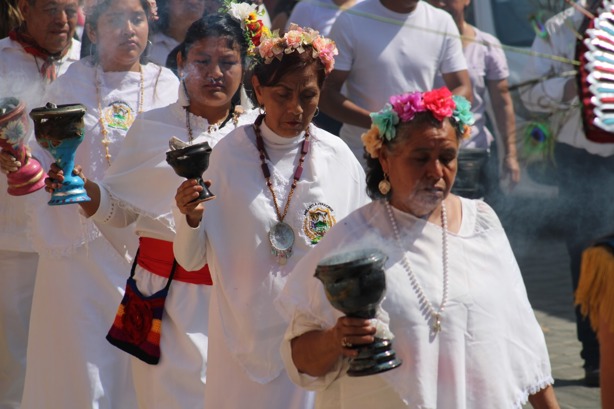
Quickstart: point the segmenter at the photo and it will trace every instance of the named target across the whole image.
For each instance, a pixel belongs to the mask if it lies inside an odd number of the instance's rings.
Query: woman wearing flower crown
[[[35,286],[31,318],[25,386],[22,408],[90,408],[105,409],[137,407],[128,356],[111,345],[104,339],[121,299],[130,265],[125,256],[133,256],[137,242],[131,229],[113,230],[83,218],[78,205],[46,206],[47,197],[43,192],[31,194],[29,207],[32,239],[40,257]],[[177,99],[178,81],[170,70],[141,62],[148,40],[149,22],[155,18],[155,0],[90,0],[84,5],[87,18],[86,31],[94,46],[93,55],[72,65],[67,72],[52,84],[45,99],[58,105],[80,103],[85,104],[85,136],[76,153],[76,161],[81,167],[80,175],[101,180],[120,150],[127,131],[138,113],[167,105]],[[47,191],[57,188],[57,181],[47,179]],[[58,177],[55,165],[49,173],[50,178]],[[52,162],[46,151],[38,155]]]
[[[90,196],[99,198],[99,205],[92,217],[97,222],[108,226],[123,227],[133,222],[140,242],[134,277],[139,291],[146,296],[156,293],[167,285],[174,261],[172,246],[175,233],[175,226],[171,211],[175,187],[182,182],[165,160],[171,136],[175,145],[208,143],[212,147],[227,134],[239,126],[253,122],[257,114],[255,110],[247,111],[232,102],[241,85],[245,71],[247,44],[239,23],[228,15],[212,14],[193,23],[188,30],[177,57],[181,80],[179,100],[169,106],[153,110],[139,116],[129,131],[121,150],[99,186],[91,182],[87,190],[96,189]],[[207,361],[208,308],[212,282],[207,266],[191,272],[176,267],[165,304],[161,327],[160,360],[157,365],[150,365],[135,357],[131,357],[134,382],[140,407],[149,409],[186,408],[203,408]]]
[[[544,336],[533,314],[516,261],[498,218],[487,204],[449,194],[457,172],[457,156],[461,137],[469,134],[473,119],[468,101],[443,88],[432,91],[408,93],[392,97],[383,110],[372,114],[373,127],[361,137],[368,154],[367,188],[373,202],[355,211],[330,231],[317,247],[295,267],[278,301],[280,308],[290,321],[281,350],[287,370],[293,381],[309,389],[318,391],[318,408],[412,408],[467,409],[519,407],[528,400],[537,408],[557,408]],[[349,318],[333,308],[325,295],[322,284],[312,276],[324,257],[376,247],[388,257],[385,263],[386,295],[378,309],[377,320]],[[375,337],[392,339],[392,348],[402,363],[393,369],[370,376],[348,377],[348,359],[358,356],[357,346],[373,342]]]
[[[288,273],[298,260],[323,237],[333,224],[367,200],[364,187],[364,173],[348,148],[338,138],[310,124],[318,103],[322,82],[333,66],[334,44],[311,30],[294,27],[282,37],[270,34],[248,4],[233,4],[228,11],[245,26],[254,63],[252,83],[262,113],[253,124],[239,128],[221,140],[214,148],[205,177],[210,180],[215,199],[204,204],[193,201],[202,189],[193,179],[183,182],[177,191],[176,200],[179,211],[176,215],[177,232],[174,244],[175,258],[185,269],[199,269],[208,263],[213,281],[209,318],[209,342],[205,408],[242,409],[246,408],[277,409],[312,408],[313,395],[293,384],[285,373],[279,352],[279,346],[286,324],[273,306],[273,301],[286,281]]]

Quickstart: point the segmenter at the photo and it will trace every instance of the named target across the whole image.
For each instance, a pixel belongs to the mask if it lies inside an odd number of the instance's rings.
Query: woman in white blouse
[[[42,190],[29,196],[30,234],[40,258],[35,286],[30,328],[25,386],[22,408],[38,409],[43,407],[93,409],[135,408],[136,402],[128,355],[109,344],[105,338],[123,295],[126,277],[130,268],[129,258],[133,256],[137,242],[131,229],[109,229],[84,218],[78,205],[46,206],[48,197]],[[149,37],[149,23],[155,16],[155,2],[142,0],[92,0],[86,2],[86,32],[94,45],[92,56],[75,63],[50,86],[46,100],[58,105],[80,103],[85,104],[85,138],[77,150],[76,161],[81,167],[81,176],[101,180],[121,150],[124,138],[137,114],[169,104],[177,98],[178,81],[172,72],[156,65],[140,63]],[[47,180],[48,191],[57,186],[57,181]],[[36,156],[52,161],[45,151]]]

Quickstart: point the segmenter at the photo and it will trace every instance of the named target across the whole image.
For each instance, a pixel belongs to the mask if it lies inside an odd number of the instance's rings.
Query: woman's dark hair
[[[382,149],[394,150],[396,146],[400,145],[404,142],[416,131],[425,127],[439,128],[443,127],[444,122],[434,117],[430,111],[416,113],[414,119],[409,122],[402,122],[397,125],[396,132],[396,137],[389,141],[384,138]],[[374,200],[391,197],[392,191],[385,195],[380,192],[378,185],[384,178],[384,172],[378,158],[372,158],[365,150],[364,157],[366,160],[366,191],[368,196]],[[448,118],[443,121],[448,120],[454,129],[458,140],[462,139],[462,133],[458,128],[456,121],[452,118]]]
[[[158,19],[151,25],[154,32],[166,32],[169,26],[170,18],[170,4],[169,0],[156,0],[157,7]]]
[[[185,40],[180,44],[179,51],[185,60],[190,49],[193,44],[203,39],[213,37],[224,38],[228,40],[228,47],[232,49],[236,46],[239,46],[242,64],[245,64],[248,45],[241,27],[240,23],[229,15],[216,13],[208,15],[195,21],[189,28],[186,34]]]
[[[279,14],[282,13],[286,13],[288,18],[291,14],[293,9],[299,1],[297,0],[279,0],[275,6],[273,10],[273,12],[271,18],[273,18]]]
[[[90,25],[92,29],[96,30],[99,18],[110,6],[113,0],[103,0],[95,6],[93,10],[89,12],[86,18],[85,26]],[[149,29],[148,32],[148,43],[140,57],[140,61],[143,65],[148,62],[148,56],[151,43],[149,40],[153,34],[152,26],[153,26],[151,15],[151,10],[147,0],[139,0],[147,16]],[[87,30],[85,30],[83,35],[80,56],[82,58],[92,55],[96,59],[96,46],[91,40],[87,34]]]
[[[19,0],[0,0],[0,4],[2,4],[2,7],[0,7],[0,39],[8,36],[9,32],[14,29],[18,27],[23,22],[23,18],[17,4]]]
[[[287,54],[283,54],[281,60],[275,58],[268,64],[261,60],[257,60],[253,67],[253,75],[255,75],[261,86],[274,86],[287,74],[302,70],[311,65],[315,64],[316,68],[317,82],[319,88],[321,89],[326,76],[324,65],[318,57],[313,57],[313,49],[311,45],[303,45],[304,51],[301,53],[295,50],[291,53]],[[259,102],[253,101],[257,104]]]

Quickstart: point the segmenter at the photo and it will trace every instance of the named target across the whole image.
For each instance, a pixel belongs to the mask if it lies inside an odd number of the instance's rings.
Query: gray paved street
[[[549,350],[555,383],[555,390],[562,409],[600,409],[599,389],[584,387],[582,380],[584,374],[580,355],[580,344],[577,340],[576,336],[569,262],[564,242],[561,237],[560,226],[564,221],[557,218],[553,209],[557,206],[554,200],[540,200],[532,203],[526,201],[511,203],[504,209],[497,208],[509,237],[524,278],[530,300],[534,308],[538,320],[544,331]]]

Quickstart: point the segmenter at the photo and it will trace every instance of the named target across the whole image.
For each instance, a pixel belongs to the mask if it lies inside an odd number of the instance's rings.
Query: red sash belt
[[[139,237],[140,244],[137,264],[146,270],[156,275],[168,278],[172,269],[174,257],[172,242],[145,237]],[[197,271],[187,271],[177,263],[174,280],[195,284],[209,285],[213,284],[208,265]]]

